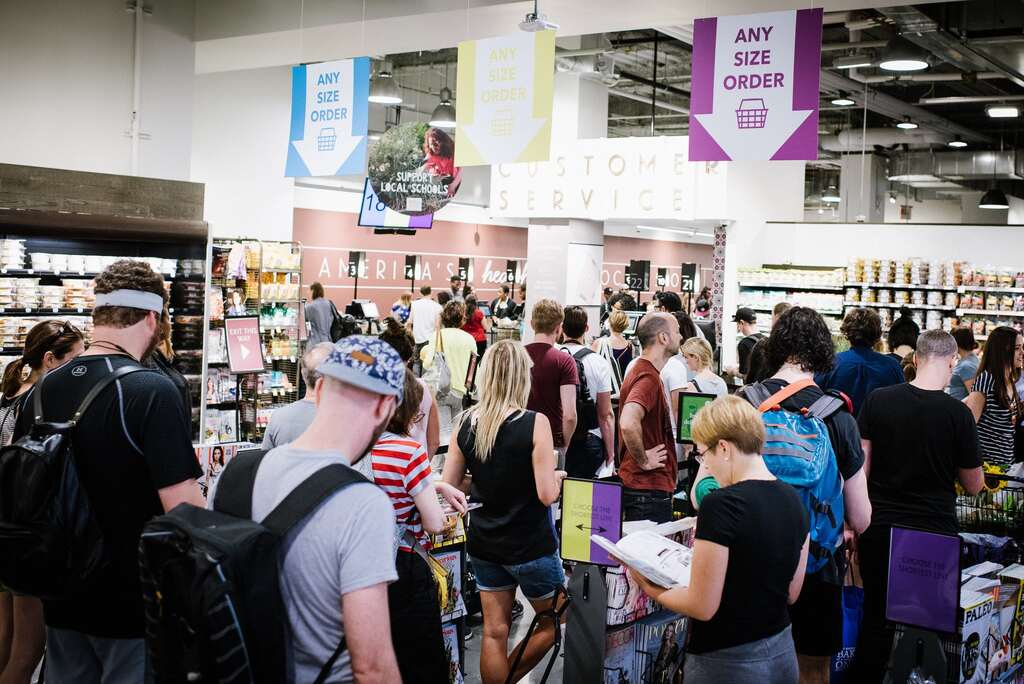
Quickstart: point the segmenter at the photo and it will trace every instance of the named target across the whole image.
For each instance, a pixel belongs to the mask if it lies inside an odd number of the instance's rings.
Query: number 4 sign
[[[812,160],[817,158],[820,61],[823,10],[819,8],[747,15],[697,19],[694,26],[689,157],[691,161],[755,160]]]

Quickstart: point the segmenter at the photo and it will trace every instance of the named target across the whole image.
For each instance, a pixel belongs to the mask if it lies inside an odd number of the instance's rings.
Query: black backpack
[[[577,421],[575,430],[570,441],[570,445],[578,445],[584,443],[590,430],[597,428],[599,424],[597,416],[596,398],[590,392],[582,360],[594,352],[587,347],[583,347],[575,353],[571,355],[576,364],[579,381],[576,394],[576,409]],[[569,349],[564,349],[567,353]]]
[[[332,342],[336,342],[346,336],[346,325],[336,307],[333,300],[329,300],[332,316],[329,334]]]
[[[45,377],[38,382],[33,391],[34,423],[30,432],[0,451],[0,583],[18,593],[50,600],[68,599],[85,592],[109,565],[102,533],[94,517],[87,494],[82,488],[74,456],[73,436],[74,429],[97,396],[112,383],[134,372],[154,372],[140,366],[122,366],[93,386],[70,419],[65,422],[48,422],[43,419],[42,394]]]
[[[265,451],[240,452],[221,473],[212,511],[184,503],[147,524],[140,541],[140,569],[145,609],[147,651],[157,684],[184,682],[216,682],[220,684],[278,683],[286,681],[286,634],[287,616],[279,588],[280,547],[285,535],[330,496],[352,484],[370,481],[352,469],[340,464],[326,465],[301,483],[259,524],[251,520],[253,485]],[[345,647],[344,637],[317,677],[317,684],[325,681]]]

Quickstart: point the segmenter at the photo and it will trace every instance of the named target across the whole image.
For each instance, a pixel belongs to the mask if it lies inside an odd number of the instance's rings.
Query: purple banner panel
[[[891,539],[886,614],[887,620],[946,633],[956,633],[959,603],[960,559],[960,538],[956,536],[893,527]]]
[[[621,524],[622,516],[621,512],[622,492],[621,484],[613,483],[603,483],[599,481],[593,482],[591,525],[592,530],[614,543],[618,542],[621,537]],[[600,565],[616,565],[617,561],[612,560],[605,550],[591,541],[590,556],[591,562]]]

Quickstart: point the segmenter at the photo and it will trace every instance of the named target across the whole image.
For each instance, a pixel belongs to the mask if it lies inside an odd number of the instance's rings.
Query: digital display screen
[[[367,179],[364,183],[363,199],[361,204],[358,225],[363,227],[408,229],[428,229],[432,227],[433,214],[411,216],[394,211],[381,202]]]
[[[717,395],[711,394],[688,392],[680,392],[679,399],[676,442],[693,445],[692,430],[693,418],[702,407],[715,399]]]

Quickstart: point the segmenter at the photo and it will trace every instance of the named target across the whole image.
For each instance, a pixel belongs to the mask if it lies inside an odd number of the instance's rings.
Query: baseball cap
[[[377,338],[363,335],[354,335],[343,338],[337,342],[329,355],[316,369],[319,374],[377,394],[395,396],[399,405],[403,397],[405,377],[405,367],[397,351],[389,344]]]
[[[738,308],[733,318],[733,322],[757,323],[757,315],[752,309],[745,307]]]

